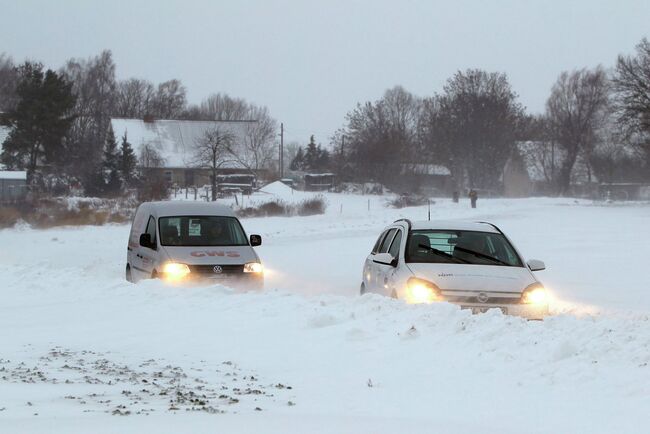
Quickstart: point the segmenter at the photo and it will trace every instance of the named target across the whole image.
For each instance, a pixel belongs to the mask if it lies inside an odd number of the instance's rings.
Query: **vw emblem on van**
[[[486,303],[489,299],[488,295],[486,293],[482,292],[478,294],[477,299],[480,303]]]
[[[214,273],[219,274],[221,274],[223,271],[222,267],[218,265],[215,265],[213,268]]]

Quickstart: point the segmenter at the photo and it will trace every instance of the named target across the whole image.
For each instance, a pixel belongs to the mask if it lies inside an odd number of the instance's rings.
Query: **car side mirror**
[[[151,235],[147,233],[144,233],[140,235],[139,242],[140,246],[151,248],[152,244]]]
[[[527,262],[528,268],[532,271],[540,271],[545,270],[545,263],[540,260],[532,259]]]
[[[377,253],[373,259],[373,262],[394,267],[398,266],[398,259],[393,257],[391,254],[387,253],[379,253],[378,255]]]
[[[250,235],[250,245],[253,247],[260,246],[262,243],[262,237],[259,235]]]

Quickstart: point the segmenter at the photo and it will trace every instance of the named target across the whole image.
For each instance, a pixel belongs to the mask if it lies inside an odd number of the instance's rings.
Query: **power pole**
[[[283,147],[283,140],[284,132],[283,123],[281,123],[280,130],[280,139],[279,160],[279,167],[280,179],[284,179],[284,165],[283,156],[284,158],[283,152],[284,154]]]

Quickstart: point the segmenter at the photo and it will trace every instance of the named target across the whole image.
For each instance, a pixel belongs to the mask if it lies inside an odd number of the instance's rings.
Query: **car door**
[[[139,259],[141,264],[140,267],[142,271],[147,277],[152,275],[155,266],[157,254],[157,240],[156,219],[152,216],[150,216],[144,233],[149,234],[151,239],[153,248],[142,246],[140,246],[138,251]]]
[[[366,290],[371,291],[375,290],[376,266],[373,260],[374,257],[377,253],[388,231],[387,229],[381,233],[376,242],[371,252],[367,257],[364,265],[363,274],[363,280],[365,284]]]
[[[395,280],[394,276],[398,269],[399,265],[399,261],[400,247],[402,243],[402,229],[396,229],[393,238],[388,246],[387,252],[394,258],[398,259],[398,266],[394,267],[391,265],[381,264],[377,264],[380,272],[379,278],[382,285],[384,293],[388,295],[392,294],[395,287]]]
[[[388,272],[394,268],[390,265],[382,264],[374,261],[374,266],[375,274],[374,278],[376,291],[383,294],[388,295],[390,294],[387,283],[388,276]],[[394,238],[397,231],[397,228],[390,228],[383,240],[377,253],[387,253]]]

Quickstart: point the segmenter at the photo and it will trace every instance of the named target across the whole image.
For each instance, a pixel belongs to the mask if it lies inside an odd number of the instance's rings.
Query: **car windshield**
[[[409,236],[405,258],[406,262],[417,263],[449,263],[472,264],[522,267],[520,259],[512,246],[502,234],[476,231],[442,230],[412,230]]]
[[[159,220],[160,239],[163,246],[241,246],[248,245],[244,232],[238,220],[233,217],[211,216],[174,216],[172,217],[161,217]]]

